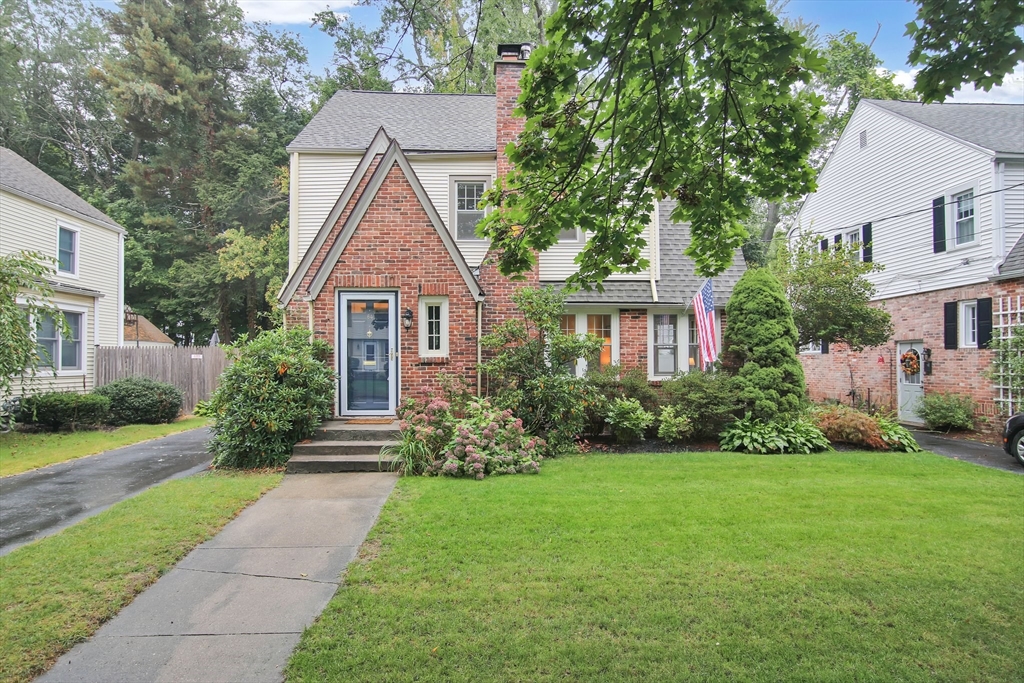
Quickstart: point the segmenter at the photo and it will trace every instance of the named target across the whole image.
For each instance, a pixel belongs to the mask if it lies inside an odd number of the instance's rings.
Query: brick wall
[[[516,138],[524,129],[525,121],[513,115],[521,91],[519,81],[525,67],[525,62],[512,55],[506,55],[495,63],[496,98],[496,124],[497,174],[499,178],[504,177],[511,168],[505,152],[506,146]]]
[[[646,375],[648,371],[648,309],[620,309],[618,313],[619,317],[619,361],[623,371],[638,367]]]
[[[832,346],[827,354],[800,354],[812,400],[836,399],[849,404],[851,389],[855,389],[861,400],[866,400],[870,388],[872,403],[893,410],[897,409],[897,376],[898,366],[897,341],[923,340],[923,347],[931,349],[932,374],[922,376],[924,393],[956,393],[970,395],[980,404],[980,414],[990,416],[998,413],[993,400],[995,393],[992,382],[985,375],[991,367],[994,351],[966,347],[948,351],[944,347],[944,318],[943,303],[948,302],[1024,294],[1024,284],[1020,280],[1000,283],[986,283],[894,298],[877,303],[890,313],[895,330],[892,340],[886,345],[853,352],[840,345]]]

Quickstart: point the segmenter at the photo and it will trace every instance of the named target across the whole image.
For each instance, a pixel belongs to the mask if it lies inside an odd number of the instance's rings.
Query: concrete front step
[[[396,420],[390,423],[374,424],[355,424],[339,420],[325,421],[315,432],[311,439],[315,441],[383,441],[396,440],[399,435],[399,422]]]
[[[300,455],[306,456],[347,455],[360,455],[377,457],[383,447],[397,442],[389,439],[388,441],[314,441],[296,444],[293,448],[293,456]]]
[[[380,459],[364,455],[293,455],[287,464],[286,473],[290,474],[301,473],[369,472],[390,471],[391,459]]]

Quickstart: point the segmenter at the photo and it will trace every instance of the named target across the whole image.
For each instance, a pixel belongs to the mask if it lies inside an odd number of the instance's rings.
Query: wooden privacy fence
[[[97,387],[125,377],[142,376],[172,384],[183,393],[183,410],[186,414],[192,412],[199,401],[208,400],[215,389],[220,375],[232,362],[221,347],[97,347],[95,358],[95,382]]]

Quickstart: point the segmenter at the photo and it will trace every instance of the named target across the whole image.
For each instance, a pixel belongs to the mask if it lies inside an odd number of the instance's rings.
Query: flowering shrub
[[[426,468],[426,474],[453,476],[469,476],[479,480],[490,474],[539,473],[541,452],[546,445],[542,439],[527,435],[521,419],[514,417],[511,410],[497,410],[485,399],[470,400],[466,407],[466,415],[454,424],[455,434],[443,455]]]

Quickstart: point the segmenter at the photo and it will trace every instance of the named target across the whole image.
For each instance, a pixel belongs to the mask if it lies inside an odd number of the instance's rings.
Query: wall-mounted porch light
[[[410,308],[406,308],[401,316],[403,328],[407,330],[411,329],[413,321],[413,313]]]

